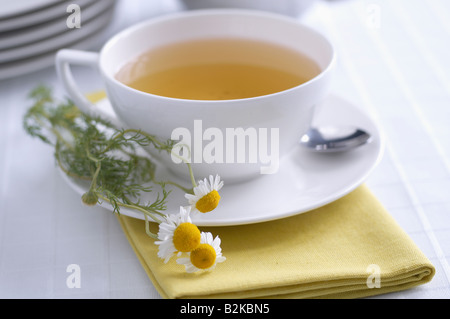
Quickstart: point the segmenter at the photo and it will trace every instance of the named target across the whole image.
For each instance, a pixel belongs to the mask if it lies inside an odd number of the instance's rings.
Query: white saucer
[[[11,4],[23,2],[21,6],[23,9],[30,8],[31,10],[28,10],[22,14],[11,16],[4,19],[0,19],[0,32],[4,32],[16,30],[29,27],[37,26],[42,23],[58,18],[65,17],[67,18],[68,14],[66,11],[69,4],[74,3],[78,4],[82,9],[91,4],[95,0],[79,0],[71,2],[60,0],[55,1],[53,0],[36,0],[38,2],[48,2],[48,6],[43,6],[36,10],[33,10],[33,6],[31,3],[35,1],[35,0],[16,1],[8,0],[0,0],[1,2],[6,1]]]
[[[56,18],[44,22],[37,25],[33,25],[27,28],[22,28],[7,32],[2,32],[2,41],[0,41],[0,52],[11,49],[36,43],[47,40],[60,34],[70,34],[72,30],[68,29],[66,24],[67,14],[65,11],[61,11],[62,14]],[[109,0],[104,0],[100,1],[98,0],[91,5],[82,8],[82,17],[83,25],[103,15],[109,15],[108,10],[114,6],[114,3]],[[36,55],[34,51],[31,55]]]
[[[2,7],[2,11],[0,13],[0,20],[9,18],[39,10],[42,8],[53,5],[57,2],[61,2],[61,0],[22,0],[18,1],[4,0],[0,0],[0,6]]]
[[[54,66],[55,62],[55,58],[56,52],[50,52],[50,53],[27,59],[16,61],[9,63],[5,66],[0,65],[0,80],[8,79],[27,74],[36,71],[49,67]],[[102,29],[97,33],[93,34],[78,42],[66,46],[66,48],[84,50],[91,48],[98,42],[102,35]]]
[[[32,57],[50,52],[54,52],[59,49],[81,40],[98,31],[105,28],[109,23],[111,19],[113,11],[109,8],[105,13],[98,16],[94,19],[84,24],[82,28],[76,29],[61,28],[64,32],[53,37],[42,39],[40,41],[9,49],[0,51],[0,63],[4,64],[15,61]],[[107,7],[104,8],[106,11]]]
[[[206,214],[196,214],[192,216],[193,222],[200,226],[225,226],[249,224],[270,221],[303,213],[325,205],[344,196],[362,184],[377,165],[382,158],[384,147],[384,140],[376,123],[364,112],[356,106],[335,95],[330,95],[320,107],[314,125],[340,124],[357,126],[366,129],[373,137],[372,142],[352,151],[343,153],[323,154],[313,153],[299,147],[280,162],[280,169],[276,175],[264,175],[254,180],[239,184],[228,185],[225,179],[223,188],[220,192],[221,200],[219,207],[213,212]],[[174,188],[167,205],[167,213],[177,213],[180,207],[188,204],[183,192]],[[72,179],[63,174],[64,178],[73,189],[81,195],[87,191],[89,185]],[[120,214],[136,218],[143,219],[142,214],[126,209],[122,209]],[[165,176],[171,179],[170,174],[164,167],[158,167],[157,176]],[[109,108],[109,103],[105,99],[100,103],[102,108]],[[111,210],[111,205],[102,202],[101,206]],[[197,180],[205,177],[196,176]]]
[[[72,38],[67,39],[63,37],[60,37],[53,39],[59,41],[52,44],[56,45],[47,52],[16,60],[5,63],[0,62],[0,81],[6,79],[12,78],[49,67],[55,65],[55,57],[57,49],[66,48],[84,50],[91,48],[101,40],[114,14],[114,8],[112,7],[107,9],[99,17],[95,24],[85,26],[81,37],[77,36]],[[29,47],[30,50],[45,48],[42,43],[38,43],[35,47]],[[38,51],[30,51],[35,53]]]

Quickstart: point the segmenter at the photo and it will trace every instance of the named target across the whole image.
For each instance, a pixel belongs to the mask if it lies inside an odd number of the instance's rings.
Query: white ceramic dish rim
[[[209,214],[197,214],[193,216],[193,222],[200,226],[207,226],[211,227],[220,226],[233,226],[260,223],[284,218],[308,212],[321,207],[341,198],[357,188],[364,182],[380,162],[384,153],[385,143],[385,139],[379,125],[364,112],[349,102],[332,93],[327,99],[328,102],[335,100],[341,103],[346,103],[352,110],[353,116],[364,120],[370,123],[375,143],[371,143],[366,147],[372,147],[372,155],[369,159],[368,155],[364,160],[366,161],[364,168],[359,172],[358,176],[348,181],[343,188],[337,189],[330,193],[325,195],[318,200],[297,208],[281,210],[269,215],[265,215],[257,216],[253,215],[249,216],[239,216],[239,218],[216,218],[213,212]],[[66,182],[74,191],[80,195],[84,194],[88,188],[78,183],[60,171],[63,178]],[[120,214],[139,219],[143,219],[143,215],[131,210],[123,209]],[[107,203],[102,203],[100,206],[112,211],[112,207]],[[242,212],[245,212],[246,208],[242,207]],[[167,213],[176,213],[174,210]],[[322,156],[320,153],[315,155]],[[233,187],[232,184],[227,187]]]
[[[69,31],[66,26],[66,16],[61,16],[34,27],[27,28],[6,32],[3,34],[3,38],[0,44],[0,51],[14,49],[22,46],[29,45],[36,42],[46,40],[51,37]],[[94,3],[84,9],[82,18],[83,24],[89,22],[99,16],[108,12],[111,5],[110,0],[102,0]]]

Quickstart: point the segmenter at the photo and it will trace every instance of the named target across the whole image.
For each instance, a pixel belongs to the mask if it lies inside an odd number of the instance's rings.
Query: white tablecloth
[[[450,2],[445,0],[398,0],[394,1],[372,0],[340,0],[319,2],[305,15],[298,19],[326,34],[335,44],[338,54],[338,66],[333,91],[365,109],[380,123],[387,138],[387,149],[383,160],[366,182],[393,216],[436,267],[437,272],[432,282],[414,289],[382,296],[378,298],[450,298],[450,38]],[[79,196],[66,185],[55,168],[52,150],[42,143],[27,136],[22,127],[22,118],[30,103],[26,96],[39,82],[51,86],[57,96],[65,96],[61,84],[57,81],[54,67],[13,79],[0,81],[0,298],[160,298],[129,245],[116,219],[111,212],[101,208],[88,208],[81,205]],[[147,18],[181,9],[176,1],[121,0],[114,21],[95,50],[111,35],[129,25]],[[81,288],[70,289],[66,283],[69,273],[67,267],[72,264],[79,264],[81,272]],[[82,79],[83,87],[90,90],[100,84],[88,70],[80,70],[77,76]]]

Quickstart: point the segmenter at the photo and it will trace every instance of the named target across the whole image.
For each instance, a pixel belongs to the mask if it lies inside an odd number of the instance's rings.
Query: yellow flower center
[[[196,206],[196,207],[200,212],[205,213],[211,212],[213,210],[217,207],[221,198],[219,194],[216,190],[214,190],[209,193],[197,201]]]
[[[200,244],[198,247],[191,252],[190,257],[191,263],[196,267],[200,269],[207,269],[214,265],[216,258],[216,254],[215,250],[211,245],[207,244]]]
[[[175,229],[173,237],[173,243],[177,251],[184,252],[189,252],[193,250],[199,246],[201,237],[200,231],[197,226],[191,223],[182,223]]]

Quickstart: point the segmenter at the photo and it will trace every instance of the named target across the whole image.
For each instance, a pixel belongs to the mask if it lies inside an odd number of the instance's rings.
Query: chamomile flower
[[[206,178],[202,181],[198,181],[198,186],[194,187],[194,195],[190,194],[186,194],[185,196],[191,206],[202,213],[206,213],[210,212],[215,209],[218,205],[221,198],[218,191],[223,187],[223,181],[220,180],[220,176],[218,175],[214,178],[211,174],[208,181]]]
[[[180,207],[180,213],[177,215],[168,215],[165,221],[159,225],[158,237],[158,241],[155,241],[155,245],[159,245],[158,257],[163,258],[166,264],[173,255],[178,253],[178,255],[183,252],[189,252],[198,247],[201,239],[201,234],[198,228],[192,221],[189,215],[191,209],[189,205],[188,207]]]
[[[227,259],[222,255],[222,251],[220,245],[221,241],[218,235],[214,240],[211,233],[202,233],[201,238],[200,245],[189,253],[189,258],[181,258],[177,259],[177,263],[185,266],[187,273],[191,273],[196,272],[202,270],[211,270],[215,268],[217,264],[225,261]]]

